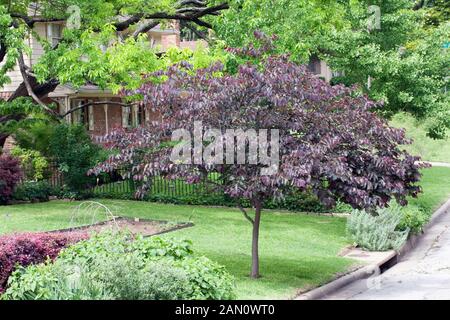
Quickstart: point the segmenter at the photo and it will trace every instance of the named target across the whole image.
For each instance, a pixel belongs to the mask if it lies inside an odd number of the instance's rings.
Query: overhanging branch
[[[222,11],[228,9],[229,5],[225,2],[218,5],[208,7],[206,1],[192,0],[187,0],[185,1],[180,1],[174,13],[158,12],[146,15],[140,14],[133,15],[125,20],[114,23],[113,24],[117,31],[123,31],[127,29],[132,25],[137,23],[142,20],[178,20],[191,21],[195,23],[200,22],[200,26],[206,26],[211,29],[211,25],[198,19],[208,15],[218,15]],[[16,13],[12,13],[11,17],[22,20],[29,28],[33,28],[36,23],[60,22],[62,23],[66,21],[66,19],[56,18],[52,18],[34,17]]]
[[[42,23],[57,22],[61,22],[61,23],[66,21],[65,19],[57,18],[51,18],[35,17],[31,17],[26,15],[14,13],[10,13],[11,17],[14,18],[23,20],[23,21],[29,28],[33,28],[36,23]]]
[[[136,39],[140,34],[145,33],[149,31],[158,25],[160,22],[156,20],[151,20],[146,23],[142,24],[133,34],[133,38],[135,38]]]
[[[194,27],[188,23],[184,26],[187,28],[191,31],[199,38],[206,41],[209,45],[211,41],[208,38],[207,34],[206,34],[203,32],[198,30]]]
[[[250,217],[245,209],[238,203],[237,205],[238,207],[241,211],[246,219],[253,225],[254,225],[255,221]]]
[[[22,52],[20,52],[18,59],[19,68],[25,85],[28,93],[33,99],[33,100],[41,106],[44,110],[50,114],[55,115],[56,115],[56,112],[43,103],[40,99],[35,93],[28,79],[28,76],[26,72],[26,68]]]
[[[0,42],[0,64],[4,59],[5,57],[7,52],[7,48],[5,44],[1,41]]]
[[[183,0],[179,2],[178,6],[181,7],[185,5],[203,6],[206,6],[207,4],[207,2],[206,1],[196,0]]]
[[[228,9],[229,5],[225,2],[215,6],[208,7],[206,2],[200,1],[181,1],[179,6],[173,14],[164,12],[159,12],[146,15],[141,14],[132,16],[123,21],[113,24],[117,31],[123,31],[127,29],[132,25],[137,23],[142,20],[170,20],[191,21],[203,27],[211,28],[212,26],[208,23],[199,19],[209,15],[218,15],[222,11]],[[186,5],[194,5],[191,7],[183,7]]]

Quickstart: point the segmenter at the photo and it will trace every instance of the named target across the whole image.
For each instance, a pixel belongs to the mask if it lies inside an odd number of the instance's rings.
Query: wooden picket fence
[[[57,165],[54,163],[50,163],[49,167],[48,171],[49,170],[50,175],[47,181],[52,187],[57,188],[62,187],[64,184],[63,174],[59,171]]]

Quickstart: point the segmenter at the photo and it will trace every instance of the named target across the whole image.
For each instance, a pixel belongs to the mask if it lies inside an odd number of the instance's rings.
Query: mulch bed
[[[129,231],[134,234],[140,234],[145,237],[152,236],[169,232],[193,226],[193,223],[183,223],[175,224],[165,221],[142,219],[135,219],[123,217],[118,217],[114,219],[90,225],[64,229],[50,231],[50,233],[63,233],[77,231],[95,232],[94,233],[103,231],[112,230],[112,231],[125,230]]]

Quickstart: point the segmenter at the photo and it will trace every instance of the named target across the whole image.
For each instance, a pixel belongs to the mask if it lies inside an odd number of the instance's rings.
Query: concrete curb
[[[423,229],[422,234],[411,236],[398,252],[393,252],[374,263],[350,273],[317,288],[311,290],[296,297],[295,300],[315,300],[323,298],[328,295],[354,282],[362,279],[366,279],[372,276],[381,274],[381,269],[389,268],[396,264],[404,255],[413,249],[424,235],[426,231],[439,222],[439,221],[450,208],[450,199],[448,199],[433,215],[430,221]]]
[[[407,241],[398,252],[397,258],[398,260],[414,248],[417,244],[424,236],[427,231],[432,227],[437,224],[440,220],[450,208],[450,199],[448,199],[433,215],[428,224],[424,226],[421,234],[413,235]]]
[[[348,274],[326,284],[322,286],[309,291],[296,297],[295,300],[314,300],[319,299],[328,295],[351,283],[359,280],[368,278],[372,276],[379,275],[381,272],[381,266],[395,257],[397,253],[393,252],[384,258],[376,263],[369,265]]]

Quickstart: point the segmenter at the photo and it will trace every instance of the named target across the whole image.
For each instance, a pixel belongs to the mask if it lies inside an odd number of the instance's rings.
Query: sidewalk
[[[426,300],[431,299],[446,300],[450,300],[450,208],[447,208],[446,213],[441,215],[420,239],[416,247],[405,255],[399,263],[382,274],[365,280],[357,281],[333,293],[323,297],[323,299],[342,300],[378,300],[376,299]]]
[[[300,295],[295,300],[332,299],[414,299],[441,298],[450,300],[450,199],[437,210],[421,236],[412,236],[398,253],[394,251],[382,252],[367,252],[355,247],[343,256],[359,261],[367,266],[344,276],[325,285]],[[399,261],[399,263],[381,275],[382,269],[387,269]]]

